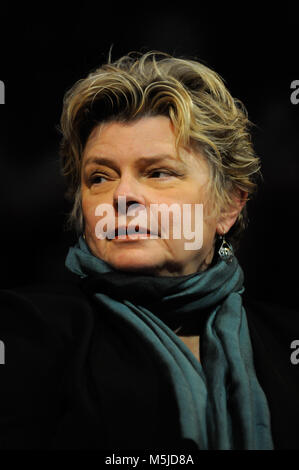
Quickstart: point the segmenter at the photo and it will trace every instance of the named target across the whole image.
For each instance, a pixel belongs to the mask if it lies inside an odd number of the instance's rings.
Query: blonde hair
[[[215,207],[227,207],[233,204],[233,197],[240,190],[247,192],[249,196],[255,192],[257,179],[260,175],[260,161],[254,151],[249,130],[251,123],[248,119],[247,111],[241,101],[232,97],[218,74],[205,65],[197,61],[178,58],[159,52],[149,52],[144,54],[133,52],[113,62],[110,56],[107,63],[90,73],[87,77],[77,81],[71,89],[66,92],[64,99],[60,127],[62,138],[60,151],[63,173],[67,179],[68,195],[75,202],[68,221],[80,232],[83,227],[80,182],[82,156],[87,139],[94,127],[104,122],[113,121],[129,122],[147,116],[163,115],[169,117],[175,129],[177,147],[182,146],[193,147],[201,151],[207,160],[211,171],[210,190]],[[237,238],[245,227],[247,219],[246,206],[244,206],[231,232]]]

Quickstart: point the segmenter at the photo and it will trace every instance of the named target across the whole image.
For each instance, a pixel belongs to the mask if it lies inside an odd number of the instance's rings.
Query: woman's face
[[[209,175],[208,164],[200,154],[187,149],[180,149],[180,159],[178,158],[175,145],[175,134],[170,120],[162,115],[155,117],[145,117],[130,123],[110,122],[95,127],[89,137],[84,150],[82,164],[82,204],[85,227],[86,242],[94,255],[108,263],[115,269],[142,272],[155,275],[168,276],[187,275],[206,268],[212,259],[215,233],[219,228],[216,218],[208,217],[209,209],[209,196],[207,190]],[[163,205],[165,211],[174,203],[181,211],[181,236],[175,239],[172,227],[173,218],[169,218],[169,232],[167,238],[162,215],[158,217],[158,230],[154,239],[148,234],[111,238],[98,238],[99,205],[107,204],[114,209],[112,218],[116,228],[134,222],[138,215],[142,221],[134,231],[141,231],[141,226],[149,231],[153,204]],[[183,219],[183,204],[189,204],[191,217],[190,229],[202,232],[202,243],[194,243],[195,249],[186,249],[186,244],[193,241],[186,238],[186,231],[187,219]],[[199,217],[200,211],[196,213],[201,203],[203,207],[203,220]],[[119,204],[119,196],[124,203],[125,211],[121,210]],[[136,212],[130,211],[134,207]]]

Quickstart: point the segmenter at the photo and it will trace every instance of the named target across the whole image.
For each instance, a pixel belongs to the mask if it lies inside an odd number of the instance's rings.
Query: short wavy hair
[[[232,97],[225,85],[223,80],[216,72],[197,60],[174,57],[166,53],[152,51],[144,54],[132,52],[113,62],[110,55],[107,62],[74,84],[66,93],[64,97],[60,128],[62,135],[60,150],[63,174],[66,178],[67,188],[67,197],[73,201],[73,207],[68,219],[69,226],[76,229],[78,233],[82,232],[84,223],[81,202],[81,164],[84,147],[91,132],[98,124],[112,121],[129,122],[142,118],[162,115],[169,117],[174,127],[177,147],[185,146],[199,150],[208,162],[211,174],[210,183],[210,194],[216,208],[227,207],[233,203],[233,198],[240,190],[248,193],[248,198],[255,193],[260,172],[260,160],[255,154],[249,129],[253,124],[249,121],[247,111],[241,101]],[[245,204],[229,234],[230,240],[235,246],[248,221],[246,205]]]

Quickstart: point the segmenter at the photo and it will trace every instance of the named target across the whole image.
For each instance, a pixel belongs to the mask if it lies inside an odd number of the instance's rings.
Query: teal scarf
[[[111,314],[126,321],[150,347],[153,353],[166,367],[168,378],[175,393],[179,414],[179,424],[182,438],[194,440],[200,449],[252,449],[265,450],[273,448],[271,433],[269,411],[265,395],[256,377],[245,310],[242,305],[243,273],[235,257],[229,265],[220,259],[205,272],[179,277],[156,277],[122,272],[115,270],[101,259],[94,257],[81,236],[75,247],[70,248],[66,261],[67,268],[82,278],[94,284],[95,299],[109,310]],[[198,318],[198,322],[205,318],[200,336],[201,362],[197,361],[195,357],[168,325],[172,323],[178,325],[192,316]]]

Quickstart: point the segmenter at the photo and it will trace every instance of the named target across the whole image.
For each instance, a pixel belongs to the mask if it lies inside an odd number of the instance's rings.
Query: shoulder
[[[299,307],[298,309],[288,306],[256,299],[247,295],[243,299],[243,304],[246,312],[249,328],[253,335],[258,335],[285,346],[289,346],[292,341],[297,338],[299,339]]]
[[[290,449],[298,448],[297,428],[299,423],[299,404],[298,400],[299,392],[299,311],[293,308],[269,302],[257,300],[246,296],[243,303],[246,313],[252,346],[253,358],[257,376],[267,398],[271,415],[273,436],[275,448]]]
[[[290,381],[294,383],[299,390],[299,366],[294,368],[293,353],[294,345],[298,344],[297,348],[299,349],[299,311],[293,308],[269,302],[254,299],[246,296],[243,303],[246,313],[249,331],[252,343],[254,356],[257,363],[257,368],[261,364],[268,364],[283,376],[286,382]]]
[[[36,284],[20,286],[12,288],[0,290],[0,300],[1,310],[4,311],[10,310],[11,314],[23,312],[24,316],[27,313],[38,318],[43,312],[46,319],[48,313],[53,317],[70,314],[74,315],[84,309],[88,309],[90,305],[89,299],[80,287],[80,283],[73,280],[64,280],[57,282]]]
[[[50,352],[61,348],[65,349],[69,343],[73,343],[82,336],[93,316],[93,309],[90,301],[76,281],[67,281],[29,285],[21,287],[0,290],[0,341],[11,345],[17,342],[13,351],[22,351],[26,346],[28,350],[35,348]],[[23,344],[24,348],[19,345]]]
[[[42,284],[0,290],[0,339],[2,347],[0,357],[0,448],[37,448],[47,446],[51,438],[51,434],[57,425],[59,414],[65,405],[68,395],[68,390],[73,388],[72,373],[75,363],[80,361],[82,346],[91,329],[90,324],[91,320],[90,307],[88,301],[76,283],[72,282],[58,282],[60,283]]]

